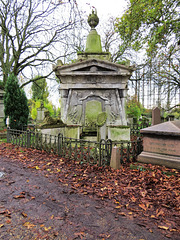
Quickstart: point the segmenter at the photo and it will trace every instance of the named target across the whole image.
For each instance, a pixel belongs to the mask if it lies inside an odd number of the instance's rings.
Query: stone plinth
[[[71,138],[80,139],[81,129],[82,127],[79,125],[72,125],[68,126],[68,124],[65,128],[65,137]]]
[[[65,130],[64,127],[51,128],[49,127],[50,128],[38,129],[42,134],[45,134],[57,136],[60,132],[64,137]]]
[[[126,126],[121,126],[112,125],[108,126],[108,138],[112,140],[113,141],[122,141],[126,140],[129,141],[130,139],[130,127]]]
[[[158,138],[155,136],[144,136],[143,139],[144,151],[149,152],[159,153],[162,154],[173,155],[180,156],[180,141],[179,139],[175,139],[169,136],[167,139],[167,136],[159,136]]]
[[[159,124],[143,129],[140,131],[143,136],[143,151],[138,157],[138,161],[148,163],[163,165],[167,166],[167,167],[180,169],[180,121],[176,121],[170,122],[171,121]]]
[[[112,148],[112,152],[111,157],[110,166],[115,169],[119,169],[120,167],[120,152],[119,148],[115,146],[115,147]]]

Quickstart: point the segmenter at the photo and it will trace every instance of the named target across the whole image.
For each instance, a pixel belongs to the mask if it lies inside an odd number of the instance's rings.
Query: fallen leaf
[[[76,232],[78,233],[74,233],[74,235],[81,238],[82,240],[83,238],[85,235],[85,233],[84,232]]]
[[[170,227],[162,226],[158,225],[160,226],[157,227],[165,230],[168,230],[169,228]]]
[[[54,236],[58,236],[60,234],[58,232],[54,232]]]
[[[121,205],[117,206],[114,208],[119,209],[123,206]]]
[[[126,213],[122,212],[119,212],[118,215],[126,216]]]
[[[46,231],[48,231],[52,228],[50,227],[44,227],[45,232]]]
[[[2,211],[0,211],[0,214],[5,214],[7,212],[4,210]]]
[[[15,199],[22,198],[24,198],[26,197],[22,194],[18,195],[12,197]]]
[[[34,227],[35,225],[29,222],[27,222],[22,225],[26,227],[29,229]]]
[[[164,211],[162,209],[158,210],[157,208],[156,213],[156,215],[157,217],[161,215],[164,215]]]
[[[0,228],[2,228],[4,225],[5,224],[0,224]]]
[[[106,239],[110,237],[110,235],[106,234],[100,234],[99,237],[103,237],[101,238]]]
[[[52,164],[50,161],[49,163],[45,164],[49,166],[49,165],[53,165]]]
[[[136,198],[134,196],[131,198],[132,202],[136,202]]]
[[[170,229],[171,232],[173,232],[177,231],[177,229]]]
[[[27,214],[23,212],[21,213],[23,217],[27,217]]]
[[[146,211],[147,208],[146,207],[144,204],[139,204],[139,205],[142,209]]]

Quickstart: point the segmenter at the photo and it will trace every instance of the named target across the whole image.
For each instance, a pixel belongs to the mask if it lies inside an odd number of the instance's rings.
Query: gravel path
[[[91,239],[96,240],[111,239],[116,240],[120,239],[124,240],[133,239],[164,240],[168,239],[156,228],[151,231],[141,224],[137,219],[133,219],[132,216],[127,217],[118,215],[116,210],[108,200],[102,200],[95,197],[76,193],[67,184],[63,184],[57,181],[53,176],[49,177],[45,176],[39,171],[22,166],[19,162],[11,160],[1,155],[0,157],[0,239],[8,240],[19,239],[27,240],[34,239],[66,239],[70,240],[77,239]]]

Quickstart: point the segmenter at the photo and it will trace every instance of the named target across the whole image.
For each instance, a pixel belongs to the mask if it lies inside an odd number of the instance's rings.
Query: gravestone
[[[125,105],[128,88],[127,87],[127,83],[134,69],[135,68],[110,62],[110,53],[102,51],[100,36],[97,33],[95,28],[99,21],[97,16],[93,11],[88,18],[88,22],[91,28],[90,32],[87,39],[85,52],[81,52],[77,53],[78,57],[77,61],[75,63],[67,65],[63,65],[60,63],[54,66],[54,70],[60,81],[60,88],[59,88],[61,99],[61,115],[62,121],[66,124],[66,128],[74,126],[78,126],[77,131],[82,136],[89,135],[96,136],[100,134],[99,138],[109,138],[111,134],[115,138],[111,140],[119,140],[118,135],[123,131],[123,140],[130,140],[129,128],[124,128],[122,130],[121,126],[127,126],[127,123],[125,111]],[[97,124],[97,116],[104,111],[107,115],[106,123],[99,128]],[[116,129],[117,125],[117,133],[115,133]],[[127,134],[124,133],[127,129]],[[111,127],[113,124],[113,130]]]
[[[45,111],[48,111],[46,110],[48,109],[44,108],[44,104],[42,102],[40,108],[37,108],[37,112],[36,123],[38,124],[43,122],[45,115]]]
[[[170,121],[159,124],[140,130],[140,131],[143,136],[143,151],[138,157],[138,161],[146,163],[158,164],[159,165],[164,165],[171,168],[175,168],[180,169],[180,121]]]
[[[153,109],[152,112],[152,125],[160,124],[161,122],[161,118],[160,109],[157,107]]]
[[[4,99],[3,101],[4,97],[4,93],[5,94],[4,90],[0,89],[0,127],[4,127],[5,126],[4,121]]]

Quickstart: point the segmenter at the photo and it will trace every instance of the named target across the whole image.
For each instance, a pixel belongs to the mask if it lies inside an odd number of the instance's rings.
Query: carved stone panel
[[[97,131],[97,120],[98,114],[102,112],[102,103],[100,101],[94,100],[90,100],[92,101],[87,101],[85,104],[85,108],[84,125],[84,129],[92,132]]]

